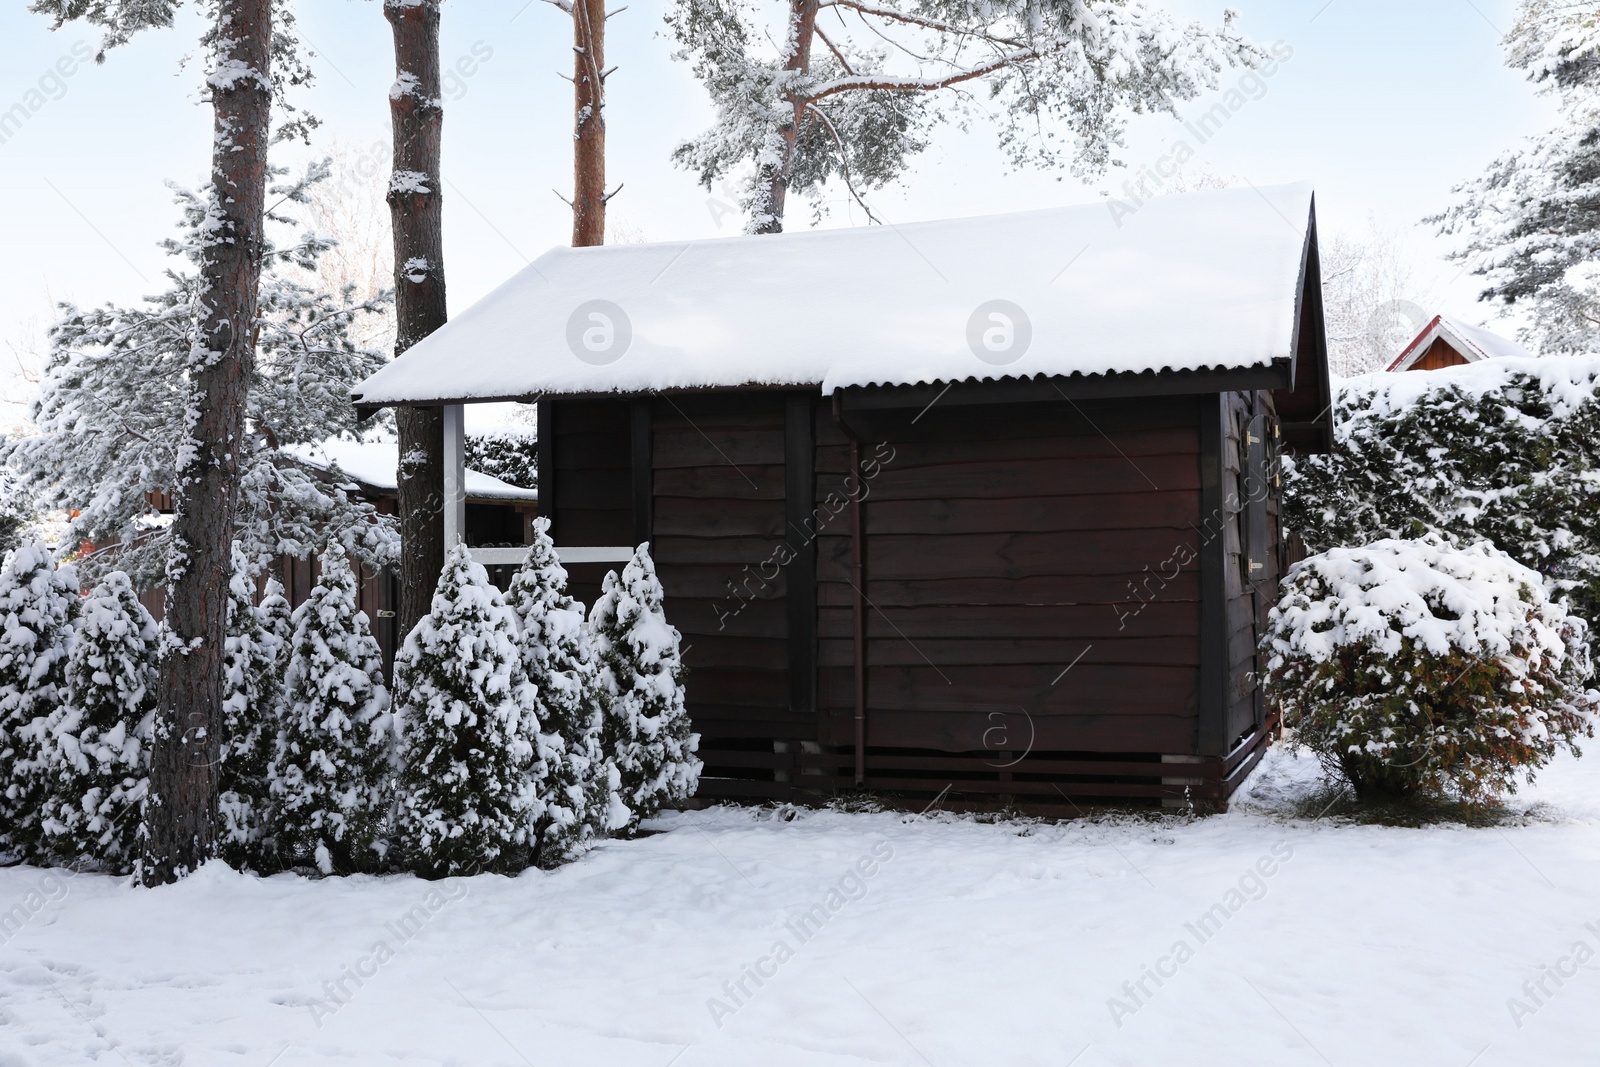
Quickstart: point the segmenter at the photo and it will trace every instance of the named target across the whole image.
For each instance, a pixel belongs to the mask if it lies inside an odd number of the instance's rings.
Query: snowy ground
[[[1518,802],[1535,810],[1522,825],[1409,829],[1291,818],[1281,812],[1310,788],[1310,761],[1277,751],[1257,774],[1240,809],[1219,818],[985,825],[950,817],[801,812],[790,822],[770,811],[722,809],[663,818],[663,834],[607,845],[560,872],[464,880],[251,878],[211,868],[177,887],[137,892],[112,879],[22,868],[0,871],[0,910],[21,906],[26,924],[0,936],[0,1067],[84,1064],[300,1065],[305,1064],[601,1065],[970,1064],[1432,1065],[1587,1064],[1600,1058],[1600,817],[1600,758],[1560,763]]]

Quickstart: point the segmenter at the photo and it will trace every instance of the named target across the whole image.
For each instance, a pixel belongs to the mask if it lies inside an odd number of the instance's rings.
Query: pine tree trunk
[[[394,146],[393,173],[387,199],[391,208],[394,249],[397,332],[396,357],[447,322],[446,293],[442,257],[442,204],[440,180],[442,121],[439,46],[440,0],[385,0],[384,12],[393,29],[397,77],[390,94]],[[440,408],[400,408],[396,412],[400,461],[397,472],[401,551],[401,589],[397,638],[402,642],[427,611],[444,564],[443,495],[443,414]]]
[[[792,121],[772,131],[768,139],[768,162],[761,166],[760,180],[766,189],[765,198],[753,218],[750,232],[759,234],[782,233],[788,184],[799,130],[807,101],[791,94]],[[783,68],[789,71],[808,71],[819,0],[791,0],[789,20],[789,51]]]
[[[574,87],[575,91],[573,232],[573,247],[603,245],[605,234],[606,198],[605,192],[604,47],[606,20],[603,0],[573,0],[573,20],[575,35]]]
[[[171,532],[174,556],[165,600],[169,646],[161,661],[141,878],[145,885],[169,883],[185,875],[215,853],[216,766],[220,758],[226,613],[239,471],[239,442],[243,439],[249,380],[253,367],[269,137],[272,0],[220,0],[216,72],[208,81],[215,115],[211,199],[216,222],[201,257],[201,312],[192,385],[196,404],[190,431],[194,450],[178,474],[177,515]]]

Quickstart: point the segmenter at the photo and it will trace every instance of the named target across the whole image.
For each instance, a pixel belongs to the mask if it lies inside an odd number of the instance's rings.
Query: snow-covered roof
[[[1442,338],[1468,362],[1497,357],[1532,357],[1530,353],[1516,342],[1492,332],[1484,327],[1472,326],[1447,315],[1437,314],[1386,369],[1395,372],[1407,370],[1425,354],[1437,339]]]
[[[1208,191],[1157,198],[1138,205],[1112,201],[977,218],[668,243],[553,249],[355,388],[362,405],[527,398],[543,393],[582,394],[750,385],[839,387],[1058,375],[1249,368],[1292,363],[1299,289],[1312,214],[1312,186],[1304,184]]]
[[[366,490],[394,494],[397,490],[398,445],[394,440],[358,442],[340,439],[330,439],[315,445],[292,446],[287,450],[307,463],[320,468],[341,473]],[[537,490],[519,487],[470,468],[465,471],[465,492],[468,499],[474,501],[534,502],[539,498]]]

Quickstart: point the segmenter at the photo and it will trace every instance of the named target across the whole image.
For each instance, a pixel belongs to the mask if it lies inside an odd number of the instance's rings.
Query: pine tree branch
[[[894,9],[856,0],[825,0],[819,7],[839,7],[851,9],[862,15],[869,15],[955,36],[959,39],[973,38],[1017,49],[1026,47],[1025,42],[1017,38],[1005,37],[927,17],[914,15]]]
[[[1050,49],[1029,48],[1008,53],[989,63],[937,78],[891,77],[876,74],[854,76],[835,80],[821,87],[807,97],[808,102],[823,99],[840,93],[856,91],[935,91],[983,77],[1000,70],[1024,64],[1061,50],[1066,46],[1062,44]]]
[[[812,102],[807,102],[805,106],[806,110],[818,116],[834,140],[840,155],[840,167],[848,190],[873,223],[881,225],[881,221],[876,216],[856,188],[849,169],[845,146],[833,124],[826,114]]]

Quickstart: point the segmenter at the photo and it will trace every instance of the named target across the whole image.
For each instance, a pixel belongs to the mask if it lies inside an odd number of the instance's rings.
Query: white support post
[[[465,490],[465,458],[464,407],[460,404],[443,406],[444,437],[443,446],[444,469],[443,474],[443,506],[444,540],[447,551],[464,540],[466,499]]]

